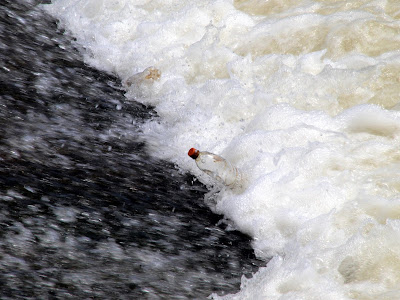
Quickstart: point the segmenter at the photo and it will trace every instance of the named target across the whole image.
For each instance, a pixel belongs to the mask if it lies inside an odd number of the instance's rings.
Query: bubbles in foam
[[[57,16],[87,50],[86,61],[101,69],[117,73],[126,84],[127,97],[155,107],[160,119],[145,124],[141,129],[154,155],[170,160],[196,175],[205,183],[212,184],[185,155],[191,146],[220,154],[248,174],[249,187],[240,195],[223,188],[216,196],[214,210],[225,215],[241,230],[254,238],[253,246],[259,258],[274,258],[250,280],[243,278],[241,292],[225,299],[322,299],[396,299],[399,294],[399,263],[400,259],[398,194],[400,187],[398,176],[400,140],[399,136],[400,114],[398,107],[400,91],[399,78],[400,58],[399,53],[400,7],[397,1],[266,1],[141,1],[80,1],[60,0],[47,7],[48,11]]]

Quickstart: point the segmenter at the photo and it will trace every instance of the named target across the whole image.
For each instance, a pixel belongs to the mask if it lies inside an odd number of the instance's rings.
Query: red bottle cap
[[[196,148],[192,148],[188,151],[188,155],[192,158],[195,159],[197,158],[199,154],[199,150],[195,149]]]

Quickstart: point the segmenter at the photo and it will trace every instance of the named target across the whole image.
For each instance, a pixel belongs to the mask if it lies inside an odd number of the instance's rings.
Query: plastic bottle
[[[191,148],[188,153],[191,158],[195,159],[197,166],[204,172],[218,181],[222,183],[226,186],[232,189],[239,189],[243,188],[243,184],[244,182],[242,174],[238,168],[234,166],[228,161],[220,156],[206,151],[200,151],[194,148]]]

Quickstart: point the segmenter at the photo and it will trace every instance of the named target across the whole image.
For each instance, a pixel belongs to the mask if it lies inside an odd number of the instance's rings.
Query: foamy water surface
[[[248,178],[248,188],[238,195],[228,189],[212,190],[207,200],[212,210],[223,214],[240,230],[253,238],[253,247],[260,258],[271,261],[250,279],[243,278],[241,292],[223,299],[400,299],[400,183],[398,174],[400,163],[400,2],[393,0],[360,1],[312,0],[237,1],[127,0],[106,1],[92,0],[58,0],[44,7],[48,12],[60,19],[62,26],[68,29],[85,49],[86,62],[97,68],[117,75],[125,82],[126,97],[154,107],[160,117],[144,124],[140,129],[153,155],[171,161],[184,170],[189,170],[212,188],[212,182],[198,170],[186,153],[192,146],[222,155],[241,168]]]

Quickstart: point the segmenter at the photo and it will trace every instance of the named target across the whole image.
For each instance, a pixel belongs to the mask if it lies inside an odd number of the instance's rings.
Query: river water
[[[400,299],[400,2],[396,0],[84,0],[54,0],[35,7],[36,1],[6,1],[2,9],[2,104],[1,114],[2,203],[2,281],[7,298],[75,297],[173,299],[211,298],[229,300],[277,300]],[[239,170],[243,180],[237,189],[221,186],[199,169],[187,153],[191,147],[222,156]]]

